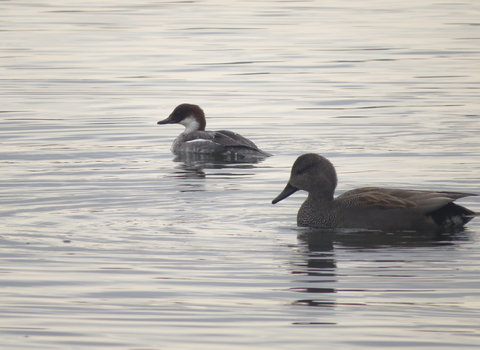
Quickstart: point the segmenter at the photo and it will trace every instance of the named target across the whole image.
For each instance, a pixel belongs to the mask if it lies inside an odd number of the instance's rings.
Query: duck
[[[334,166],[327,158],[315,153],[307,153],[298,157],[292,166],[290,178],[284,189],[271,203],[275,204],[300,190],[308,191],[308,197],[301,206],[297,215],[297,225],[301,227],[328,229],[358,229],[388,231],[457,231],[479,214],[455,203],[457,199],[478,195],[469,193],[419,190],[395,189],[376,187],[370,187],[360,188],[348,191],[334,198],[334,192],[337,186],[337,176]]]
[[[232,156],[236,158],[265,158],[273,155],[261,150],[250,140],[237,133],[228,130],[210,131],[205,131],[206,123],[205,112],[197,105],[184,103],[177,106],[167,118],[158,122],[159,125],[168,124],[181,124],[186,128],[173,142],[171,149],[174,154],[179,155],[189,153],[206,154],[228,156]]]

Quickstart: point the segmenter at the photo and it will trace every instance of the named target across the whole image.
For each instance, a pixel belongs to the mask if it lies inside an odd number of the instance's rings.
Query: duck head
[[[337,177],[335,169],[331,162],[325,158],[317,154],[309,153],[298,157],[292,167],[290,178],[285,188],[271,203],[274,204],[288,197],[299,190],[304,190],[312,194],[318,194],[329,200],[333,200],[333,196],[337,183]]]
[[[158,125],[165,124],[180,124],[185,126],[185,133],[196,131],[204,131],[206,126],[205,115],[203,111],[198,105],[188,104],[182,104],[177,106],[169,116],[169,117],[164,120],[157,122]]]

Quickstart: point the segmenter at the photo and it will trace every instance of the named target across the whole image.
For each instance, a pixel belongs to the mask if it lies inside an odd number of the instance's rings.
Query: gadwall
[[[297,219],[298,226],[317,228],[351,228],[390,231],[412,230],[417,231],[424,231],[454,230],[462,227],[474,217],[480,214],[453,203],[457,199],[469,196],[476,196],[475,194],[452,192],[443,192],[395,189],[371,187],[355,189],[344,193],[334,199],[334,192],[337,185],[337,177],[335,169],[331,162],[320,155],[311,153],[300,156],[293,165],[289,181],[285,188],[272,202],[272,205],[284,199],[300,189],[308,192],[308,196],[298,212]]]
[[[158,122],[157,124],[180,124],[185,126],[185,130],[174,140],[171,151],[175,154],[193,153],[230,156],[249,158],[264,158],[272,155],[261,150],[250,140],[234,132],[228,130],[210,131],[205,131],[206,123],[205,115],[203,111],[199,106],[191,104],[181,104],[174,109],[167,119]]]

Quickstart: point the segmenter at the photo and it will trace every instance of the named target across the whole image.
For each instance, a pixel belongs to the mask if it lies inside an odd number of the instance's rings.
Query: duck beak
[[[293,186],[289,183],[288,182],[286,186],[284,189],[276,198],[272,200],[272,204],[276,204],[278,202],[288,197],[294,193],[299,190],[299,189]]]
[[[173,120],[172,114],[170,114],[167,118],[161,121],[159,121],[156,123],[160,125],[163,124],[171,124],[176,123]]]
[[[157,122],[157,124],[171,124],[173,123],[171,119],[170,118],[169,116],[167,119],[160,121]]]

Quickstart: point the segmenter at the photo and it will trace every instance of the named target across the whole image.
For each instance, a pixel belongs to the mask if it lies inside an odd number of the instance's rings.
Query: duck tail
[[[476,213],[464,207],[451,202],[439,209],[429,214],[437,225],[442,229],[446,229],[446,230],[458,228],[463,226],[475,217],[480,215],[480,213]]]

